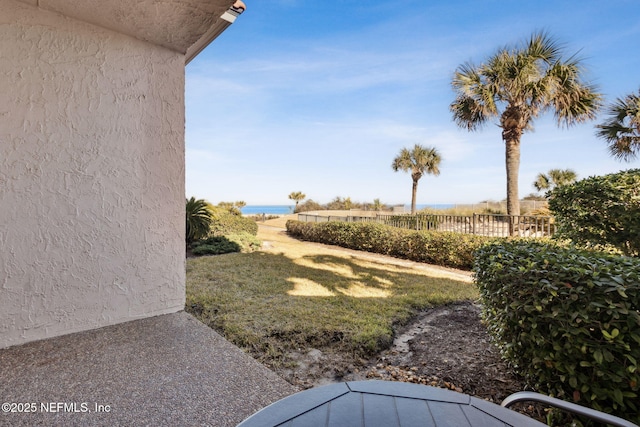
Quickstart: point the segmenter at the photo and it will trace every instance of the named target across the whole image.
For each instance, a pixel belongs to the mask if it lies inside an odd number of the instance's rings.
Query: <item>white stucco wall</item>
[[[178,311],[184,308],[184,55],[13,0],[0,0],[0,347],[113,324],[142,317]]]

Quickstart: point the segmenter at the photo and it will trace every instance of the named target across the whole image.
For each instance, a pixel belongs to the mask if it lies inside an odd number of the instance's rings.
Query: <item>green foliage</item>
[[[236,252],[240,252],[241,248],[239,244],[223,236],[215,236],[192,243],[192,253],[195,255],[215,255]]]
[[[298,213],[313,211],[330,210],[346,210],[355,209],[380,211],[381,210],[389,209],[389,206],[381,202],[380,199],[374,199],[373,203],[363,203],[352,201],[350,197],[343,198],[339,196],[337,196],[328,203],[324,204],[318,203],[311,199],[306,200],[304,203],[296,204],[295,212]]]
[[[483,306],[483,315],[492,336],[500,347],[504,357],[540,391],[556,397],[626,418],[636,423],[640,422],[638,393],[640,385],[638,366],[640,359],[640,259],[579,250],[573,247],[565,247],[553,242],[525,241],[519,240],[486,245],[476,252],[474,266],[475,280],[480,290]]]
[[[289,220],[286,224],[287,230],[290,235],[305,240],[335,245],[357,250],[362,250],[422,262],[470,270],[473,262],[473,252],[483,244],[497,239],[483,236],[471,235],[449,232],[419,231],[402,229],[377,223],[326,222],[318,223],[308,223]]]
[[[425,147],[417,144],[410,150],[404,147],[394,159],[392,163],[392,169],[396,172],[400,170],[411,173],[412,181],[412,190],[411,213],[416,214],[416,195],[418,182],[424,174],[432,174],[437,177],[440,173],[439,166],[441,162],[441,156],[434,147]]]
[[[360,206],[359,204],[355,206],[350,197],[343,198],[337,195],[334,199],[324,206],[324,209],[331,210],[349,210],[356,207]]]
[[[311,199],[309,199],[304,202],[296,206],[296,213],[303,212],[316,211],[320,210],[324,210],[327,208]]]
[[[299,191],[295,192],[293,192],[289,194],[288,198],[295,201],[295,207],[294,212],[297,212],[297,208],[299,204],[299,202],[305,199],[306,195],[303,193]]]
[[[227,208],[221,207],[214,207],[212,210],[212,220],[210,228],[210,234],[216,236],[228,235],[241,232],[245,232],[255,236],[257,235],[258,227],[255,221],[249,218],[237,215],[231,212]]]
[[[632,93],[622,98],[618,98],[613,104],[608,107],[607,112],[609,117],[605,122],[597,126],[598,130],[596,135],[606,141],[610,152],[613,157],[621,160],[630,161],[637,158],[640,151],[640,89],[637,95]]]
[[[212,212],[208,203],[203,199],[196,200],[194,196],[186,200],[186,243],[189,244],[199,239],[206,237],[209,232],[209,228],[212,221]]]
[[[640,168],[606,175],[587,178],[568,186],[557,187],[550,193],[549,206],[555,216],[558,227],[557,237],[570,239],[578,244],[595,247],[610,245],[630,256],[640,256]]]
[[[551,190],[558,186],[570,184],[576,181],[577,175],[572,169],[552,169],[546,174],[540,172],[533,184],[534,188],[539,191],[546,190]]]
[[[506,147],[507,195],[507,214],[520,215],[518,200],[518,174],[520,159],[520,140],[524,132],[532,131],[535,119],[544,112],[552,111],[559,125],[569,126],[595,118],[602,98],[593,85],[583,80],[583,65],[576,55],[566,57],[560,44],[545,32],[537,32],[516,46],[501,48],[480,66],[468,62],[458,67],[454,75],[452,84],[457,96],[450,106],[455,123],[470,131],[478,130],[493,120],[498,119]]]
[[[214,236],[195,242],[191,245],[193,255],[215,255],[236,252],[242,252],[246,253],[258,250],[261,246],[261,241],[255,236],[249,233],[243,232],[239,232],[221,236]]]
[[[242,215],[241,208],[245,206],[246,206],[246,202],[242,201],[236,201],[234,202],[222,202],[218,203],[217,207],[220,208],[224,209],[231,213],[235,215],[240,216]]]
[[[254,235],[250,233],[244,232],[239,232],[237,233],[232,233],[225,236],[228,240],[239,245],[241,252],[252,252],[260,249],[262,245],[262,241]]]

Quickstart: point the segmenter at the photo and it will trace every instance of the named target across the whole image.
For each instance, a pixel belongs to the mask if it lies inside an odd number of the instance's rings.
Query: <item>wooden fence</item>
[[[470,234],[501,237],[505,237],[510,235],[510,230],[514,230],[511,235],[525,237],[548,237],[553,235],[556,229],[553,218],[549,216],[533,216],[525,215],[515,216],[496,214],[475,214],[468,216],[427,214],[405,215],[347,216],[323,215],[299,213],[297,218],[304,222],[327,222],[332,221],[355,222],[367,222],[380,223],[396,227],[417,230],[428,230],[447,231]]]

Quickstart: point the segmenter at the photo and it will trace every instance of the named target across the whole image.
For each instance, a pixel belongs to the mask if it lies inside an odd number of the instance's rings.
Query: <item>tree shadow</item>
[[[318,348],[328,345],[338,345],[360,354],[370,354],[388,346],[392,342],[394,325],[403,324],[410,320],[417,310],[476,297],[475,287],[468,283],[447,278],[431,277],[424,271],[417,272],[408,267],[378,263],[353,257],[344,257],[329,255],[308,255],[293,259],[280,253],[262,251],[190,259],[187,266],[187,311],[191,312],[239,346],[264,352],[266,348],[304,348],[310,346]]]

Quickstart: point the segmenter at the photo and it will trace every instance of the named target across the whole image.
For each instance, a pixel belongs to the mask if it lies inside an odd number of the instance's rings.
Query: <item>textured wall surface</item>
[[[183,53],[233,4],[235,0],[47,0],[19,0],[24,2],[37,5],[43,9],[60,13],[67,16],[143,40]]]
[[[184,55],[13,0],[0,0],[0,347],[179,310],[184,307]]]

